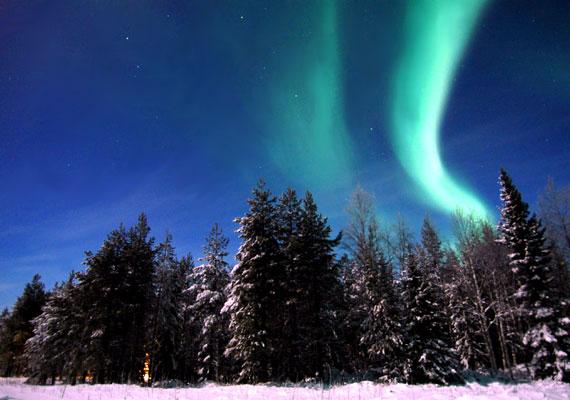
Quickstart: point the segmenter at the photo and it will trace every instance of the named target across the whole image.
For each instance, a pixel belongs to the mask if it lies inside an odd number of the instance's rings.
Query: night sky
[[[286,1],[4,1],[0,4],[0,306],[10,306],[34,273],[39,272],[49,287],[73,269],[81,270],[84,250],[97,250],[108,232],[123,222],[130,226],[141,211],[147,212],[154,237],[161,241],[167,229],[172,233],[179,257],[191,250],[196,259],[211,224],[218,221],[231,237],[232,252],[238,245],[233,218],[246,211],[245,201],[257,179],[263,177],[276,193],[291,185],[302,192],[309,188],[336,231],[345,224],[344,209],[350,193],[358,183],[376,196],[379,218],[387,224],[401,211],[415,230],[427,212],[445,235],[449,230],[449,213],[459,205],[496,222],[498,201],[497,172],[504,165],[531,206],[550,175],[560,187],[570,182],[570,2],[449,0],[328,2]]]

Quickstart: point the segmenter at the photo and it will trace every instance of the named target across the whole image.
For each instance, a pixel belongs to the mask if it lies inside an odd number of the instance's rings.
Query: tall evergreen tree
[[[223,233],[219,225],[215,223],[208,236],[204,251],[203,263],[192,270],[192,285],[189,290],[195,301],[190,307],[199,330],[197,341],[198,345],[197,363],[198,367],[197,373],[201,380],[213,380],[218,382],[226,377],[225,363],[223,352],[228,340],[228,322],[227,314],[220,312],[227,299],[226,290],[229,281],[228,270],[228,264],[225,259],[228,254],[226,250],[229,240]]]
[[[501,218],[499,229],[501,233],[500,242],[509,248],[510,263],[519,287],[514,295],[517,301],[519,317],[525,321],[525,330],[523,341],[532,376],[536,379],[551,377],[566,381],[570,380],[570,364],[568,360],[569,345],[568,330],[570,322],[553,300],[551,290],[552,275],[549,260],[549,252],[545,245],[544,231],[541,227],[540,221],[534,216],[529,217],[528,206],[506,172],[503,168],[498,179],[501,187],[500,196],[502,201]]]
[[[115,379],[117,374],[112,371],[112,360],[122,356],[122,352],[120,339],[123,332],[123,305],[119,298],[120,284],[126,275],[122,263],[122,256],[126,242],[126,231],[122,225],[110,233],[97,253],[86,252],[86,272],[79,277],[79,286],[82,293],[82,305],[86,312],[85,329],[81,336],[82,344],[86,349],[86,357],[85,362],[94,377],[95,382],[102,383]]]
[[[152,380],[158,381],[175,377],[175,372],[177,368],[176,349],[182,327],[182,315],[180,311],[180,297],[183,289],[178,274],[179,265],[175,255],[171,234],[167,233],[165,239],[156,250],[156,263],[153,280],[154,287],[151,308],[149,313],[147,329],[150,333],[150,339],[147,349],[149,356]]]
[[[303,356],[304,372],[300,377],[315,377],[329,378],[330,371],[333,366],[338,365],[339,359],[337,355],[340,349],[338,325],[340,321],[338,311],[339,306],[338,301],[341,295],[339,270],[334,259],[334,249],[341,240],[340,235],[335,238],[331,238],[332,229],[328,224],[327,219],[320,214],[312,195],[308,192],[304,198],[298,235],[299,245],[299,251],[296,257],[298,267],[290,276],[296,284],[297,291],[287,301],[297,301],[302,310],[299,320],[300,330],[305,332],[302,338],[301,349]]]
[[[84,294],[85,306],[88,310],[84,336],[89,357],[85,360],[97,382],[138,382],[142,380],[142,373],[145,357],[145,346],[149,337],[148,321],[153,293],[152,289],[155,252],[153,246],[154,239],[149,238],[149,229],[145,214],[141,214],[137,224],[127,231],[122,226],[110,234],[98,252],[94,254],[88,252],[86,260],[87,271],[81,278],[79,284]]]
[[[124,295],[125,305],[130,318],[127,327],[127,349],[128,359],[125,377],[127,382],[140,382],[142,378],[141,373],[145,359],[145,348],[148,338],[148,333],[145,329],[148,319],[152,300],[155,251],[154,246],[154,238],[150,237],[150,229],[145,213],[139,216],[137,224],[128,231],[125,257],[127,264],[127,280]]]
[[[178,263],[177,276],[177,282],[179,282],[182,291],[179,301],[180,305],[178,310],[181,314],[181,330],[176,352],[177,354],[177,363],[178,367],[176,376],[181,380],[185,382],[195,382],[198,378],[196,368],[198,353],[198,336],[201,328],[197,325],[192,306],[196,300],[195,294],[189,290],[193,285],[193,276],[192,272],[195,267],[193,258],[191,254],[187,254],[186,256],[182,257]]]
[[[273,363],[279,371],[275,375],[281,375],[286,379],[294,381],[300,379],[304,373],[305,364],[305,340],[307,333],[302,330],[307,329],[302,318],[307,305],[306,300],[308,282],[306,274],[307,267],[306,260],[301,260],[302,245],[299,232],[302,218],[302,207],[295,191],[289,187],[280,197],[277,205],[276,220],[277,237],[279,246],[279,258],[280,268],[284,275],[280,281],[279,294],[282,300],[279,305],[282,309],[276,309],[274,315],[276,322],[281,325],[281,332],[275,339],[277,343]]]
[[[249,210],[245,215],[235,220],[240,226],[238,230],[242,243],[236,257],[238,261],[231,274],[230,293],[224,309],[230,313],[230,332],[231,338],[225,353],[235,358],[239,364],[239,381],[253,383],[267,381],[272,375],[270,368],[274,347],[272,339],[274,305],[278,304],[279,299],[275,296],[279,291],[280,280],[278,279],[281,274],[278,258],[279,249],[276,231],[275,199],[262,181],[253,189],[253,197],[248,200]]]
[[[11,314],[8,308],[4,308],[0,316],[0,376],[6,376],[6,370],[8,362],[11,357],[10,348],[12,337],[10,322],[9,323]]]
[[[22,295],[17,299],[12,311],[9,315],[5,315],[0,340],[0,373],[3,376],[19,376],[27,372],[27,363],[24,354],[26,341],[33,336],[33,320],[40,314],[47,297],[40,275],[36,274],[30,283],[26,284]]]
[[[453,349],[449,332],[448,320],[442,310],[442,297],[439,292],[441,289],[429,263],[430,259],[421,247],[415,253],[408,255],[402,280],[403,298],[406,326],[406,336],[407,344],[405,349],[407,357],[404,369],[406,381],[413,384],[426,383],[449,384],[462,382],[459,361]]]
[[[74,367],[74,355],[79,344],[74,335],[79,332],[78,326],[80,322],[78,317],[80,313],[73,294],[75,287],[74,279],[76,274],[72,272],[67,281],[55,287],[42,309],[42,313],[33,320],[34,334],[26,343],[26,355],[30,377],[39,383],[45,383],[49,377],[54,384],[56,377],[66,378],[72,372],[78,373]]]
[[[521,285],[515,296],[521,301],[523,314],[527,319],[529,327],[523,338],[523,343],[532,354],[530,366],[533,377],[539,379],[554,377],[559,380],[570,381],[570,358],[568,354],[570,350],[570,337],[569,333],[570,321],[566,315],[561,315],[560,304],[555,302],[556,298],[551,291],[553,278],[549,260],[549,252],[545,247],[544,231],[541,227],[540,221],[533,217],[528,222],[528,239],[526,247],[525,268],[518,275]]]

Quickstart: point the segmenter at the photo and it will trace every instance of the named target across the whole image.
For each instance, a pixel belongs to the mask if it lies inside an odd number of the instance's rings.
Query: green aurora
[[[296,44],[291,59],[300,61],[294,63],[286,62],[281,64],[287,68],[280,71],[278,78],[272,83],[270,101],[270,111],[267,123],[271,127],[267,142],[270,156],[281,172],[290,177],[300,177],[313,188],[340,182],[350,182],[352,175],[353,152],[345,121],[342,84],[341,57],[338,41],[338,10],[336,1],[328,0],[314,4],[311,8],[308,32],[306,41]],[[276,129],[274,120],[281,121]]]
[[[487,0],[417,0],[409,3],[407,17],[404,28],[405,33],[403,51],[397,65],[393,83],[393,92],[391,116],[392,126],[392,138],[396,154],[401,164],[407,173],[422,190],[422,198],[431,205],[445,212],[461,209],[480,218],[487,218],[490,214],[485,205],[468,189],[451,176],[443,164],[439,145],[440,125],[449,93],[457,68],[478,18]]]

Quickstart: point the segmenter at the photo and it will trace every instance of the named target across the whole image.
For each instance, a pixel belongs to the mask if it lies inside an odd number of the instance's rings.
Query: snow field
[[[133,385],[110,384],[106,385],[85,385],[67,386],[63,385],[47,386],[35,386],[23,384],[21,379],[0,379],[0,400],[210,400],[380,400],[445,400],[449,399],[466,400],[570,400],[570,385],[551,381],[546,381],[513,385],[494,383],[488,385],[470,384],[465,386],[443,387],[432,385],[382,385],[369,382],[364,382],[335,387],[329,390],[316,388],[255,385],[226,386],[210,385],[198,388],[178,388],[174,389],[146,388]]]

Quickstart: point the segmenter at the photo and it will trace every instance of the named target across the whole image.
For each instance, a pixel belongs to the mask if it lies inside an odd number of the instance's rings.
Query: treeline
[[[177,259],[170,235],[156,244],[144,214],[130,230],[122,226],[110,233],[97,253],[86,252],[84,272],[74,272],[48,294],[36,275],[10,311],[3,311],[0,322],[0,373],[5,376],[26,375],[43,384],[60,378],[66,382],[127,383],[178,381],[193,383],[203,381],[251,383],[317,380],[327,382],[357,377],[387,382],[462,384],[466,371],[509,374],[525,372],[534,379],[552,378],[570,382],[570,282],[568,268],[570,252],[570,189],[558,190],[550,183],[540,201],[540,219],[532,213],[505,171],[500,172],[501,219],[497,227],[458,212],[454,217],[455,245],[443,245],[431,220],[425,219],[417,242],[400,218],[395,226],[382,226],[376,218],[372,196],[357,188],[347,209],[350,222],[341,235],[333,236],[331,228],[309,192],[301,200],[291,188],[277,198],[261,182],[254,188],[247,213],[236,219],[241,245],[231,272],[227,260],[228,241],[217,224],[212,228],[197,267],[191,255]]]

